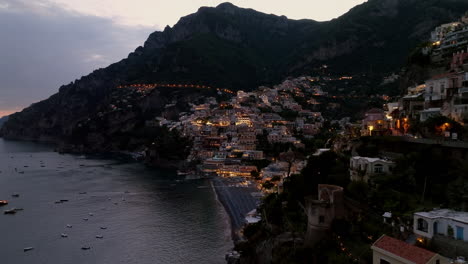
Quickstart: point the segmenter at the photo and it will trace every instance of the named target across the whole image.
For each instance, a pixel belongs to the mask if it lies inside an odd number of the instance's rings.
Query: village
[[[124,111],[133,107],[132,102],[144,97],[159,87],[168,87],[215,90],[218,96],[205,97],[190,104],[187,111],[177,113],[176,117],[164,114],[145,121],[145,127],[162,127],[179,132],[182,136],[191,140],[192,145],[183,166],[179,168],[178,174],[188,179],[215,178],[218,185],[240,188],[250,188],[244,193],[219,194],[226,207],[233,207],[236,228],[242,229],[245,224],[257,224],[263,217],[255,209],[260,201],[259,197],[283,192],[283,185],[291,176],[301,174],[311,158],[331,151],[348,155],[348,182],[363,183],[374,188],[380,177],[394,174],[394,170],[405,155],[404,151],[395,151],[395,146],[401,144],[416,149],[429,146],[456,153],[462,156],[467,154],[468,144],[466,140],[465,125],[468,120],[468,15],[459,21],[439,26],[431,34],[430,42],[420,49],[421,56],[429,59],[431,77],[407,88],[405,94],[396,96],[374,95],[370,98],[355,92],[344,92],[344,88],[330,90],[330,84],[338,84],[344,87],[351,81],[367,76],[336,76],[330,75],[289,78],[280,84],[270,87],[262,86],[253,91],[238,91],[195,84],[136,84],[116,87],[121,91],[126,91],[127,97],[116,96],[116,103],[110,105],[108,111]],[[465,208],[454,209],[434,206],[423,211],[414,211],[415,207],[399,214],[388,210],[380,211],[383,224],[393,228],[398,239],[387,236],[373,239],[374,263],[446,263],[449,257],[453,260],[460,256],[468,256],[468,215]],[[338,195],[336,199],[320,197],[311,203],[322,215],[310,214],[307,230],[326,230],[331,228],[332,222],[339,214],[334,211],[345,203]],[[358,151],[356,142],[360,142],[364,138],[381,138],[398,142],[391,151],[366,152]],[[342,111],[343,102],[372,99],[381,104],[361,113],[335,114]],[[249,203],[240,210],[228,202],[230,196],[240,197]],[[337,186],[319,185],[318,194],[324,191],[343,192],[343,188]],[[431,243],[441,245],[437,253],[422,249],[413,245],[426,246]],[[382,85],[396,83],[401,76],[393,74],[383,79]],[[176,100],[165,105],[166,110],[172,108],[177,104]],[[420,259],[414,259],[414,255],[407,252],[419,252]],[[151,155],[151,150],[146,150],[145,156]],[[455,263],[465,263],[461,257]],[[242,236],[242,230],[235,234]],[[324,72],[328,66],[322,65]],[[392,262],[396,258],[401,262]]]

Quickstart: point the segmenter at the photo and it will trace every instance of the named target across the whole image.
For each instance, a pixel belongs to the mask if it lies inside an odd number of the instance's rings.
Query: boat
[[[177,175],[182,176],[188,175],[188,172],[186,171],[178,170],[177,173]]]
[[[20,196],[18,193],[14,193],[16,194],[11,194],[13,195],[11,196],[16,198]]]
[[[93,216],[94,214],[93,213],[89,213],[89,216]]]
[[[6,200],[0,200],[0,206],[3,206],[8,204],[8,201]]]
[[[72,228],[72,225],[71,224],[67,224],[66,227],[68,228]]]
[[[68,237],[68,234],[64,233],[63,234],[62,232],[61,237],[64,238]]]
[[[60,202],[68,202],[70,200],[66,199],[61,199]]]
[[[86,218],[83,218],[84,221],[88,221],[90,219]]]
[[[15,214],[16,213],[16,209],[12,208],[14,209],[6,210],[5,209],[4,214]]]
[[[101,239],[103,238],[103,235],[96,235],[96,238]]]
[[[32,247],[27,247],[22,250],[25,252],[35,249]]]
[[[108,228],[106,227],[100,227],[100,229],[104,230]]]
[[[87,194],[87,192],[81,192],[78,194]]]
[[[89,246],[82,246],[81,249],[84,250],[88,250],[92,248]]]

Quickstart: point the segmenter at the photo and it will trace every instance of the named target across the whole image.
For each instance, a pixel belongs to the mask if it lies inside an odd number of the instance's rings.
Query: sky
[[[173,26],[181,17],[196,12],[200,6],[215,6],[226,1],[208,0],[173,0],[169,1],[155,0],[0,0],[0,117],[20,110],[35,102],[45,99],[58,91],[61,85],[67,84],[96,69],[105,67],[124,58],[137,47],[143,44],[150,33],[163,29],[166,25]],[[292,19],[312,19],[320,21],[326,21],[340,16],[356,5],[363,3],[366,0],[231,0],[230,2],[238,6],[278,15],[284,15]]]

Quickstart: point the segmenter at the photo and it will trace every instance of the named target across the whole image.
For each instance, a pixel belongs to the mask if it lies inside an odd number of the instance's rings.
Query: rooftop
[[[422,217],[434,219],[435,218],[442,218],[449,219],[467,224],[468,224],[468,212],[460,212],[448,209],[438,209],[440,210],[436,210],[428,212],[416,212],[415,215],[422,216]]]
[[[416,264],[425,264],[429,262],[429,261],[437,254],[428,250],[411,245],[403,241],[384,235],[383,235],[373,244],[372,249],[380,249],[392,254],[410,261]]]
[[[363,159],[371,163],[378,161],[391,162],[390,160],[378,158],[364,157],[359,156],[355,156],[350,159]]]

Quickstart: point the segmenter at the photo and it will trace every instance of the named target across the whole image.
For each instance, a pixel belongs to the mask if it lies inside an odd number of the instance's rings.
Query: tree
[[[268,190],[273,188],[274,187],[274,183],[271,182],[271,181],[267,181],[263,183],[262,186],[264,189],[268,189]]]
[[[291,168],[295,161],[300,160],[302,156],[300,152],[294,151],[290,148],[287,152],[284,152],[279,155],[279,159],[288,163],[288,168],[287,177],[289,177],[291,173]]]
[[[260,173],[258,171],[254,170],[251,171],[251,175],[255,180],[259,180],[260,178]]]
[[[447,192],[448,199],[451,206],[457,209],[464,211],[468,211],[468,164],[464,163],[459,166],[457,179],[453,181],[448,185]]]

